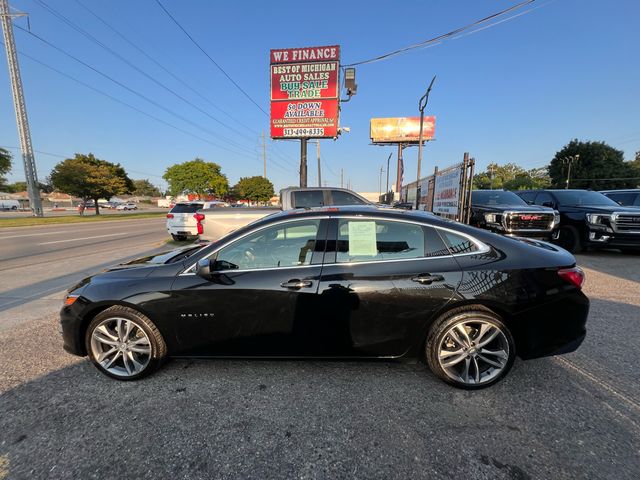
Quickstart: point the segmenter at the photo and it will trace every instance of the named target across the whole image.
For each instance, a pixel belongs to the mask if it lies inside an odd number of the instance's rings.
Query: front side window
[[[309,265],[316,245],[316,238],[321,220],[312,220],[308,221],[292,222],[266,228],[245,237],[221,249],[215,258],[219,261],[225,261],[231,264],[231,269],[250,269],[291,267]]]
[[[425,236],[423,228],[419,225],[400,222],[366,219],[350,220],[344,219],[339,221],[338,230],[336,261],[340,263],[419,258],[425,257]]]
[[[553,204],[553,198],[550,193],[545,192],[541,192],[536,196],[535,201],[536,206],[537,205],[544,206],[549,206]]]
[[[605,195],[610,198],[619,204],[623,206],[633,206],[636,194],[632,193],[611,193]]]

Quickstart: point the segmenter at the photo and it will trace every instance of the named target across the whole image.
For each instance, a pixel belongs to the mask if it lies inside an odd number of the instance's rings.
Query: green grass
[[[132,220],[148,218],[158,218],[166,216],[166,212],[145,212],[141,213],[113,214],[90,215],[84,216],[77,215],[73,216],[31,217],[7,218],[0,218],[0,228],[5,227],[38,226],[41,225],[79,223],[86,223],[107,221],[120,220]]]

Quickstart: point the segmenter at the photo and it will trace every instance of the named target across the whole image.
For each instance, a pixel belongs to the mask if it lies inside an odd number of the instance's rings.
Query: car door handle
[[[307,288],[312,286],[312,282],[307,280],[303,280],[293,279],[286,282],[281,283],[281,287],[286,288],[292,289],[296,289]]]
[[[410,279],[413,281],[424,285],[428,285],[434,282],[440,282],[445,280],[443,276],[441,275],[422,274]]]

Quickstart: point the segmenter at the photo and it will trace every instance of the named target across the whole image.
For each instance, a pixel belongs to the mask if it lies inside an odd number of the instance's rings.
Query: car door
[[[215,272],[210,281],[195,274],[193,269],[177,277],[173,289],[178,338],[184,353],[191,355],[233,355],[244,356],[297,355],[304,354],[304,346],[295,338],[299,331],[299,324],[313,307],[319,283],[327,220],[317,219],[289,220],[262,228],[223,246],[210,257],[220,264],[226,262],[227,269]]]
[[[421,224],[387,219],[354,217],[333,219],[330,228],[318,295],[319,307],[311,325],[316,341],[315,347],[319,354],[341,356],[402,356],[419,338],[424,338],[426,325],[431,315],[450,301],[462,277],[458,266],[435,229]]]

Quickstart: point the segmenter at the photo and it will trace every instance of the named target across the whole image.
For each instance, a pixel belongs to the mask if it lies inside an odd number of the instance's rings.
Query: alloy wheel
[[[483,320],[464,320],[455,324],[448,329],[443,337],[438,349],[438,360],[446,375],[453,380],[469,385],[478,385],[486,383],[499,376],[508,364],[509,356],[509,343],[505,334],[497,325]]]
[[[120,377],[129,377],[139,374],[148,366],[152,356],[152,347],[149,337],[142,328],[130,319],[117,317],[106,319],[97,325],[92,332],[90,344],[93,356],[98,364],[105,370],[111,374]]]

